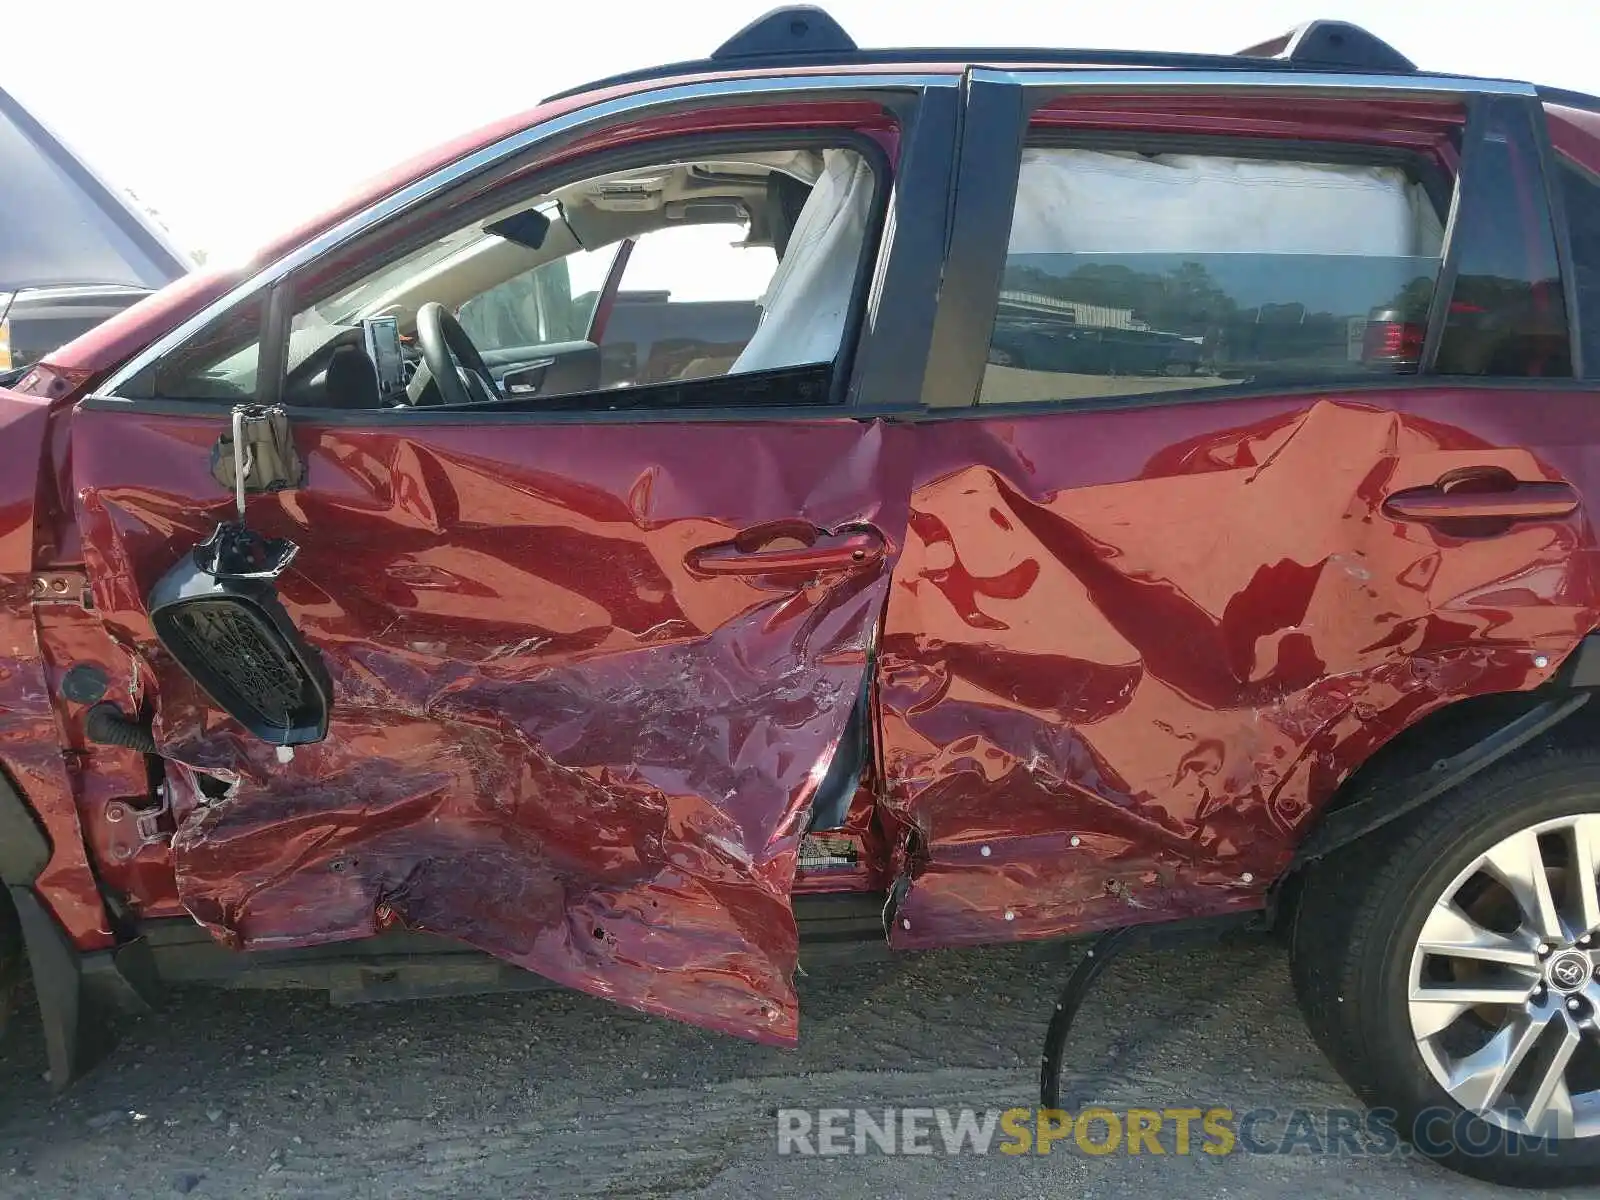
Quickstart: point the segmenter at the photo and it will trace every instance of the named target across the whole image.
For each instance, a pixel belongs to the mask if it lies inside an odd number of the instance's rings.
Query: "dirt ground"
[[[315,995],[187,992],[130,1030],[112,1056],[62,1098],[50,1099],[35,1020],[17,1022],[0,1066],[0,1197],[535,1196],[811,1197],[1274,1197],[1403,1196],[1465,1200],[1503,1194],[1405,1156],[1085,1155],[1066,1143],[1040,1155],[780,1157],[774,1111],[780,1107],[946,1106],[997,1109],[1033,1103],[1039,1042],[1070,951],[1040,946],[920,955],[814,973],[802,981],[802,1045],[794,1052],[754,1046],[559,992],[338,1009]],[[1268,1107],[1352,1106],[1350,1095],[1311,1044],[1292,1002],[1281,951],[1267,942],[1131,955],[1107,974],[1074,1035],[1075,1091],[1110,1105]]]

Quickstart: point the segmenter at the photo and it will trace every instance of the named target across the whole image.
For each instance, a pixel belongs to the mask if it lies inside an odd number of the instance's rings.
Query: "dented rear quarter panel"
[[[906,544],[888,605],[879,667],[887,809],[911,828],[891,942],[912,948],[1039,937],[1256,907],[1338,785],[1383,742],[1437,708],[1472,696],[1535,687],[1597,623],[1595,536],[1589,513],[1518,524],[1497,536],[1457,537],[1383,515],[1382,498],[1464,466],[1501,465],[1523,480],[1568,480],[1594,505],[1600,483],[1600,414],[1594,393],[1570,387],[1424,387],[1343,395],[1155,404],[1098,411],[966,416],[922,429]]]

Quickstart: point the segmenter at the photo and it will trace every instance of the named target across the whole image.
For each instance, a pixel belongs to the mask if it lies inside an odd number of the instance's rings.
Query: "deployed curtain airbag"
[[[1437,256],[1442,244],[1442,224],[1423,191],[1398,167],[1292,162],[1176,154],[1148,155],[1066,148],[1040,148],[1025,151],[1008,251],[1013,255],[1043,253],[1231,252],[1406,257]]]
[[[850,150],[824,151],[824,171],[799,214],[784,255],[761,302],[762,318],[757,331],[730,369],[730,374],[831,361],[838,351],[848,316],[872,201],[873,180],[870,167],[860,155]]]

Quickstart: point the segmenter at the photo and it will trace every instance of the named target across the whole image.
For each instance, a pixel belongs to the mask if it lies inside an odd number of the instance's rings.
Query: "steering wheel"
[[[454,315],[439,302],[430,302],[421,306],[417,314],[417,336],[424,362],[436,386],[441,404],[463,405],[503,398],[488,366]],[[412,397],[419,397],[426,392],[425,388],[409,393]]]

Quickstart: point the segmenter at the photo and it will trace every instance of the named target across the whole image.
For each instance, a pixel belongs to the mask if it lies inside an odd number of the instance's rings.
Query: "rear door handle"
[[[745,531],[732,540],[691,549],[686,559],[690,568],[704,575],[808,575],[831,571],[861,569],[881,560],[886,545],[882,534],[868,527],[854,527],[832,534],[802,521],[777,521]]]
[[[1395,518],[1423,522],[1489,518],[1507,521],[1558,518],[1570,515],[1580,507],[1581,497],[1570,484],[1555,482],[1523,482],[1511,480],[1508,486],[1500,485],[1491,490],[1436,485],[1406,490],[1388,497],[1384,504],[1385,513]]]

